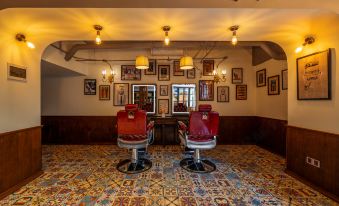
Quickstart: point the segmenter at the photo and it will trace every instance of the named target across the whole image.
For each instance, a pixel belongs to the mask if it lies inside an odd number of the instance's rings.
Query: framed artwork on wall
[[[213,76],[214,66],[214,60],[203,60],[203,75],[206,76]]]
[[[158,65],[158,80],[161,81],[169,81],[170,79],[170,65]]]
[[[16,65],[8,63],[7,66],[7,78],[10,80],[14,80],[26,82],[27,80],[27,67],[21,66]]]
[[[116,106],[123,106],[129,102],[129,84],[127,83],[114,83],[113,88],[113,105]]]
[[[96,95],[96,79],[84,79],[84,95]]]
[[[214,81],[212,80],[199,80],[199,101],[214,101]]]
[[[99,100],[110,100],[110,85],[99,85]]]
[[[158,114],[169,114],[169,99],[158,99]]]
[[[282,90],[287,90],[288,88],[288,70],[286,69],[281,71],[282,83]]]
[[[280,93],[280,88],[279,75],[275,75],[275,76],[268,77],[268,95],[279,95]]]
[[[168,85],[160,85],[160,96],[168,96]]]
[[[229,87],[227,86],[218,86],[217,89],[217,102],[229,102]]]
[[[236,85],[236,100],[247,100],[247,85]]]
[[[195,75],[196,71],[194,67],[193,69],[187,70],[187,79],[195,79]]]
[[[184,70],[180,69],[180,62],[179,60],[175,60],[174,62],[173,60],[173,76],[184,76]]]
[[[157,69],[156,60],[154,59],[149,59],[149,68],[144,71],[144,74],[147,75],[156,75],[156,67]]]
[[[232,68],[232,84],[242,84],[243,82],[243,68]]]
[[[261,87],[266,86],[266,69],[263,69],[256,72],[256,85],[257,87]]]
[[[332,65],[331,56],[331,51],[329,48],[328,50],[316,53],[311,54],[297,59],[297,96],[298,100],[327,100],[331,99],[331,63]]]
[[[141,70],[135,68],[135,65],[121,65],[121,80],[129,80],[127,81],[136,80],[141,80]]]

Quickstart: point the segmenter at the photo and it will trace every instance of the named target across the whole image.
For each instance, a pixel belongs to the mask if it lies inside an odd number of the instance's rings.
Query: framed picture
[[[229,102],[229,87],[227,86],[218,86],[217,89],[217,102]]]
[[[214,81],[212,80],[199,80],[199,101],[214,101]]]
[[[158,99],[158,114],[163,114],[161,113],[169,114],[169,99]]]
[[[280,88],[279,75],[274,76],[268,77],[268,95],[279,95],[280,93]]]
[[[257,87],[261,87],[266,86],[266,69],[263,69],[256,72],[256,85]]]
[[[247,85],[236,85],[236,100],[247,100]]]
[[[187,79],[195,79],[195,71],[196,73],[195,68],[192,69],[188,70],[187,71]]]
[[[114,83],[113,90],[113,105],[116,106],[123,106],[129,102],[129,84],[127,83]]]
[[[232,68],[232,84],[242,84],[243,82],[243,68]]]
[[[110,85],[99,85],[99,100],[110,100]]]
[[[8,63],[7,66],[8,71],[7,76],[8,79],[10,80],[14,80],[26,82],[27,80],[27,67],[21,66],[16,65]]]
[[[203,60],[203,75],[206,76],[213,76],[214,64],[214,60]]]
[[[84,95],[96,95],[96,79],[85,79],[84,82]]]
[[[308,55],[297,59],[297,96],[298,100],[326,100],[331,99],[331,51],[329,48],[328,50]]]
[[[121,80],[141,80],[141,70],[135,68],[135,65],[121,65]]]
[[[169,81],[170,79],[170,65],[158,65],[158,80],[161,81]]]
[[[160,85],[160,96],[168,96],[168,85]]]
[[[144,71],[144,74],[147,75],[156,75],[156,67],[157,69],[156,60],[154,59],[150,59],[149,62],[149,68]]]
[[[174,62],[173,60],[173,76],[184,76],[184,70],[180,69],[180,62],[179,60],[175,60]]]
[[[286,69],[281,71],[282,83],[282,90],[287,90],[288,88],[288,70]]]

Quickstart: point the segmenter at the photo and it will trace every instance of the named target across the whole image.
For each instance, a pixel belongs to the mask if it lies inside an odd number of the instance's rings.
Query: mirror
[[[196,85],[194,84],[172,84],[172,113],[175,114],[187,114],[191,111],[194,111],[196,106]]]
[[[133,104],[137,104],[139,105],[139,109],[145,110],[147,113],[148,114],[155,114],[156,94],[156,85],[132,85],[132,102]]]

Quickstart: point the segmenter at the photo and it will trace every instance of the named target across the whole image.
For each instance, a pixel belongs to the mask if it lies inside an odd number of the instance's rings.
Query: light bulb
[[[27,41],[26,42],[27,47],[31,49],[35,49],[35,45],[31,42]]]
[[[217,75],[217,71],[215,70],[213,70],[213,75]]]
[[[170,41],[169,37],[167,36],[165,36],[164,43],[165,41],[165,45],[169,45]]]
[[[226,75],[227,71],[226,70],[222,70],[222,74],[225,75]]]
[[[106,76],[104,75],[106,75],[106,70],[102,70],[102,75]]]
[[[97,45],[100,45],[102,42],[101,37],[100,39],[100,35],[99,33],[96,37],[95,41]]]
[[[303,50],[303,46],[300,46],[295,49],[295,53],[299,53]]]
[[[233,35],[231,42],[232,42],[232,45],[236,45],[238,41],[238,40],[236,36],[237,35]]]
[[[111,71],[111,75],[114,75],[114,71],[112,69]]]

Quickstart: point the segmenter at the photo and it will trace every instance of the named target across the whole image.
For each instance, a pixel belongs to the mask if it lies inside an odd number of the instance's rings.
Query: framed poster
[[[247,85],[236,85],[236,100],[247,100]]]
[[[16,65],[8,63],[7,66],[7,78],[10,80],[14,80],[26,82],[27,80],[27,67],[21,66]]]
[[[116,106],[123,106],[129,102],[129,84],[127,83],[114,83],[113,90],[113,105]]]
[[[169,114],[169,99],[158,99],[158,114]]]
[[[184,70],[180,69],[180,62],[179,60],[175,60],[174,62],[173,60],[173,76],[184,76]]]
[[[96,79],[85,79],[84,82],[84,95],[96,95]]]
[[[227,86],[218,86],[217,89],[217,102],[229,102],[229,87]]]
[[[214,81],[212,80],[199,80],[199,101],[214,101]]]
[[[242,84],[243,82],[243,68],[232,68],[232,84]]]
[[[331,49],[325,51],[312,54],[297,59],[297,96],[298,100],[327,100],[331,99]]]
[[[214,60],[203,60],[203,75],[206,76],[213,76],[214,66]]]
[[[141,71],[140,69],[136,69],[135,66],[136,65],[121,65],[121,80],[141,80]]]
[[[160,96],[168,96],[168,85],[160,85]]]
[[[286,69],[281,71],[282,83],[282,90],[287,90],[288,88],[288,70]]]
[[[193,69],[187,70],[187,79],[195,79],[195,73],[196,71],[194,67]]]
[[[279,75],[275,75],[275,76],[268,77],[268,95],[279,95],[280,93],[280,88]]]
[[[161,81],[169,81],[170,79],[170,65],[158,65],[158,80]]]
[[[100,85],[99,88],[99,100],[110,100],[110,85]]]
[[[266,69],[263,69],[256,72],[256,87],[261,87],[266,86]]]
[[[154,59],[150,59],[149,62],[149,68],[144,71],[144,74],[147,75],[156,75],[156,65],[157,67],[156,62],[156,60]]]

